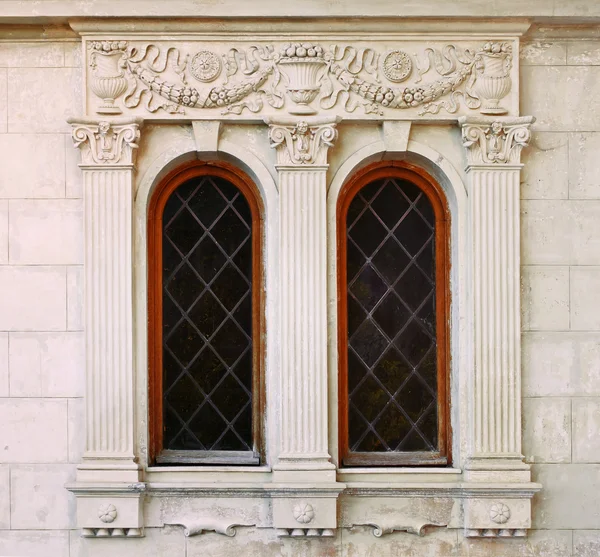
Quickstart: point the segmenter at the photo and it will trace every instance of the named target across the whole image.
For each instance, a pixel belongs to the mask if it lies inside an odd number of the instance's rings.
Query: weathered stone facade
[[[155,3],[151,14],[135,2],[78,4],[6,2],[0,13],[0,382],[0,557],[260,555],[582,557],[600,554],[600,506],[597,495],[600,469],[600,310],[596,287],[600,282],[600,100],[600,36],[598,7],[583,2],[549,10],[545,3],[498,7],[487,12],[469,2],[408,6],[402,20],[387,2],[327,6],[322,2],[273,7],[268,3],[200,7],[183,2]],[[192,159],[225,160],[245,170],[258,185],[265,205],[266,374],[267,465],[256,467],[148,467],[146,215],[153,189],[167,171]],[[343,469],[337,463],[336,232],[336,197],[353,172],[376,160],[407,160],[428,170],[444,187],[451,213],[451,405],[453,461],[449,468]],[[278,327],[281,314],[318,332],[301,369],[283,356],[299,348],[294,332]],[[305,298],[281,255],[285,250],[312,271]],[[110,319],[85,309],[84,289],[117,309]],[[302,189],[314,211],[307,222],[285,197]],[[312,58],[316,91],[295,80],[294,68]],[[310,398],[302,399],[280,377],[307,381]],[[310,411],[308,435],[296,438],[291,424]],[[310,249],[295,253],[291,236],[300,233],[316,242]],[[488,346],[499,346],[502,357],[491,366],[485,356]],[[97,345],[114,347],[103,361],[89,356]],[[500,247],[507,255],[499,265],[486,246]],[[495,296],[494,281],[508,284],[508,294]],[[481,191],[502,192],[503,206]],[[307,22],[265,17],[314,16]],[[105,403],[106,397],[123,401],[118,411]],[[92,233],[110,226],[119,232],[107,236]],[[100,255],[108,250],[115,255],[109,267]],[[296,42],[315,55],[290,50]]]

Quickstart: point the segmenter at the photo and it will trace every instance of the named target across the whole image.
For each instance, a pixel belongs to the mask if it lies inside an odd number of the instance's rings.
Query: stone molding
[[[207,42],[198,37],[185,40],[149,36],[146,40],[108,33],[84,36],[86,83],[86,110],[90,117],[106,114],[138,115],[150,119],[180,119],[184,116],[210,120],[243,118],[253,120],[286,115],[343,114],[346,119],[388,120],[453,119],[461,115],[518,114],[518,100],[512,85],[518,81],[518,63],[513,54],[519,47],[515,37],[492,36],[486,41],[478,34],[467,34],[451,42],[440,33],[421,38],[409,33],[392,37],[375,35],[370,39],[350,35],[332,44],[326,34],[310,42],[297,35],[295,43],[274,34],[270,40],[257,40],[232,43],[228,38]]]

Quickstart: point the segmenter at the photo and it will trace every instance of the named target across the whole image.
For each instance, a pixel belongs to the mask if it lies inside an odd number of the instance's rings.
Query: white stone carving
[[[105,523],[112,523],[117,517],[117,510],[114,504],[103,504],[99,507],[98,514],[101,521]]]
[[[135,150],[139,147],[137,143],[140,136],[138,121],[118,124],[106,121],[94,122],[88,121],[84,122],[74,122],[72,132],[75,147],[81,148],[82,165],[131,165],[134,161]]]
[[[191,519],[179,519],[168,523],[174,525],[180,525],[184,527],[184,533],[186,537],[190,537],[202,534],[206,532],[214,532],[229,537],[234,537],[236,534],[236,527],[240,526],[244,526],[248,527],[257,525],[254,523],[248,523],[240,519],[236,519],[217,517],[210,517],[199,517]]]
[[[404,81],[409,77],[412,71],[412,62],[410,57],[406,52],[395,50],[387,54],[382,64],[382,67],[384,74],[389,81],[396,83]]]
[[[488,538],[512,538],[525,537],[528,532],[524,529],[469,529],[465,531],[465,536],[469,538],[479,537]]]
[[[315,516],[314,508],[308,503],[299,503],[294,506],[293,511],[293,515],[296,521],[301,524],[307,524],[311,522]]]
[[[139,528],[82,528],[81,537],[88,538],[130,538],[135,538],[144,537],[143,529]]]
[[[390,534],[396,531],[402,531],[420,536],[424,536],[424,530],[426,526],[447,526],[447,523],[433,521],[417,516],[403,515],[399,513],[393,513],[392,517],[380,517],[375,520],[352,524],[351,527],[356,526],[369,526],[373,527],[373,535],[376,537],[382,537],[383,535]]]
[[[219,57],[213,52],[205,50],[202,50],[194,55],[191,62],[190,70],[193,76],[199,81],[205,83],[214,81],[220,74],[222,69],[222,64]]]
[[[499,120],[490,121],[485,119],[467,118],[461,119],[463,144],[467,149],[468,160],[470,165],[483,164],[518,164],[520,160],[520,155],[523,148],[528,145],[531,137],[530,126],[533,120],[531,117],[523,117],[503,121]]]
[[[224,44],[214,46],[215,50],[197,49],[202,43],[151,43],[107,41],[93,41],[88,63],[92,77],[91,88],[106,103],[96,108],[96,113],[119,112],[114,103],[117,97],[128,110],[142,107],[150,114],[161,110],[175,115],[190,109],[221,109],[221,115],[262,112],[267,104],[270,113],[282,109],[291,114],[312,114],[332,110],[350,115],[357,112],[379,118],[399,110],[417,109],[420,115],[433,115],[443,111],[454,114],[463,106],[468,110],[479,110],[484,114],[503,114],[509,111],[499,103],[511,92],[512,42],[481,42],[475,49],[454,44],[422,45],[422,55],[428,62],[419,66],[419,78],[405,87],[394,87],[395,83],[406,81],[412,73],[413,59],[404,49],[389,49],[380,65],[381,55],[377,47],[357,47],[346,44],[325,45],[309,42],[280,44],[271,43],[231,48]],[[214,81],[221,75],[222,63],[218,53],[220,48],[225,68],[225,78],[213,87],[197,88],[189,85],[186,76],[188,70],[202,83]],[[378,74],[380,66],[389,86],[383,83]],[[424,84],[423,76],[429,72],[433,75]]]
[[[328,148],[332,147],[337,137],[337,132],[335,124],[330,123],[319,125],[309,125],[305,120],[293,125],[281,125],[271,124],[269,135],[272,147],[277,148],[279,165],[322,165],[326,164]]]
[[[278,528],[277,531],[277,537],[283,537],[302,538],[307,537],[311,538],[316,537],[335,537],[335,533],[334,529],[329,529],[313,528],[309,529],[297,528],[292,529]]]
[[[500,503],[494,503],[490,508],[490,519],[494,522],[498,524],[504,524],[510,519],[511,513],[509,507],[503,503],[499,502]]]
[[[122,110],[114,104],[115,100],[126,92],[128,83],[124,72],[126,54],[125,49],[128,44],[124,41],[94,41],[88,45],[91,51],[89,61],[92,72],[90,87],[95,94],[103,100],[104,104],[97,109],[98,114],[121,114]]]

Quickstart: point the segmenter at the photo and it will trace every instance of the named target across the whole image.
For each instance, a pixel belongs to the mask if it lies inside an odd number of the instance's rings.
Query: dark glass
[[[351,202],[347,214],[347,280],[348,336],[349,444],[351,452],[387,452],[434,451],[438,449],[437,428],[437,365],[435,311],[435,220],[433,208],[428,198],[415,184],[399,179],[380,179],[369,184],[360,190]]]
[[[172,193],[165,206],[163,216],[163,363],[164,448],[171,450],[225,450],[252,451],[252,219],[249,204],[237,187],[221,178],[204,176],[185,182]]]

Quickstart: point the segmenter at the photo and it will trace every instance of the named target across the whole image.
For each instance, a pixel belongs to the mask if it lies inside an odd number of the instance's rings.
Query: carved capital
[[[468,165],[503,165],[520,164],[521,150],[528,145],[531,137],[530,126],[535,121],[534,117],[503,118],[491,119],[463,117],[458,120],[462,128],[463,145],[467,151]]]
[[[133,165],[135,161],[135,155],[140,135],[141,119],[129,119],[120,121],[68,120],[72,125],[72,136],[75,147],[81,149],[82,166],[122,166]]]
[[[278,164],[282,166],[296,166],[300,167],[313,166],[323,166],[327,164],[327,155],[329,148],[333,146],[337,138],[336,122],[317,122],[311,123],[305,120],[294,123],[277,123],[269,121],[269,137],[272,147],[277,150]]]

